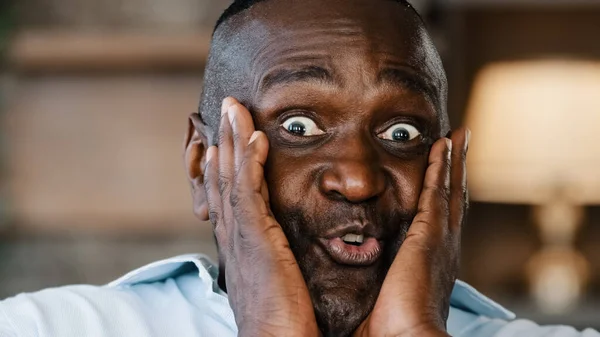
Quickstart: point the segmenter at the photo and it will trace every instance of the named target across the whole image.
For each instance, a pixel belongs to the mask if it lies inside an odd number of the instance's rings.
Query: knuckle
[[[237,208],[241,203],[242,199],[242,197],[239,191],[239,189],[235,188],[237,189],[233,189],[230,195],[230,203],[233,208]]]
[[[234,240],[228,240],[228,242],[226,244],[227,251],[231,252],[235,251],[235,245]]]
[[[223,128],[220,128],[220,131],[218,135],[218,144],[222,144],[226,142],[227,138],[227,134],[225,132]],[[221,118],[225,118],[227,117],[223,117]]]
[[[218,225],[220,221],[220,212],[214,209],[210,209],[208,213],[210,222],[213,226],[213,228],[216,228]]]
[[[451,172],[452,162],[452,161],[447,159],[443,161],[443,170],[444,174]]]
[[[445,212],[448,212],[448,209],[450,201],[450,192],[448,187],[444,186],[432,186],[430,187],[429,188],[431,193],[437,197],[440,201],[440,205]]]
[[[241,140],[241,136],[237,133],[234,132],[232,136],[234,144],[237,146],[241,145],[242,144]]]
[[[248,172],[249,162],[250,164],[251,159],[251,155],[250,151],[246,151],[246,152],[241,159],[239,174],[238,172],[239,179],[245,179]]]
[[[229,189],[229,187],[231,183],[231,181],[229,177],[222,173],[220,173],[219,176],[219,191],[221,195],[224,195]]]
[[[465,162],[467,157],[467,153],[468,152],[460,150],[462,151],[456,151],[454,155],[453,160],[458,160],[461,162]]]
[[[448,208],[450,204],[450,192],[448,188],[444,187],[438,190],[439,196],[442,201],[442,208],[446,211],[448,211]]]
[[[237,187],[232,188],[229,198],[229,200],[231,207],[235,209],[242,208],[243,208],[244,204],[246,204],[249,199],[249,198],[248,194],[243,190],[245,189],[238,187],[240,186],[235,186]]]
[[[214,191],[214,186],[213,181],[212,181],[209,179],[205,179],[203,182],[203,186],[206,193],[207,200],[211,198]]]

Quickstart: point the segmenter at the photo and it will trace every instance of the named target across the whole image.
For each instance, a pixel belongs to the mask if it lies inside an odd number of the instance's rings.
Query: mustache
[[[374,204],[352,205],[345,205],[341,204],[330,208],[327,211],[320,214],[310,213],[299,207],[292,207],[274,212],[275,219],[279,222],[288,238],[310,237],[315,238],[321,237],[325,233],[337,227],[341,224],[348,223],[358,220],[371,223],[375,226],[379,227],[382,232],[384,240],[403,240],[416,214],[416,210],[411,210],[399,208],[393,208],[384,212]]]

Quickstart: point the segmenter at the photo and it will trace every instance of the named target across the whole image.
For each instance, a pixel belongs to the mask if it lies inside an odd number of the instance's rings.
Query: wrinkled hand
[[[465,164],[469,133],[465,128],[452,132],[452,139],[444,138],[437,141],[431,148],[428,167],[425,176],[423,189],[420,196],[417,214],[413,221],[405,239],[394,260],[383,283],[379,296],[372,312],[356,331],[355,336],[359,337],[374,336],[417,336],[421,337],[446,336],[446,322],[449,311],[449,301],[458,269],[460,248],[460,233],[468,203],[466,183],[466,169]]]
[[[208,203],[210,219],[213,225],[221,256],[225,263],[226,285],[230,304],[233,309],[240,336],[318,336],[319,332],[308,290],[286,237],[270,211],[268,192],[263,169],[269,149],[268,139],[264,133],[255,130],[249,111],[233,98],[226,98],[223,103],[218,147],[212,146],[208,149],[204,180]]]

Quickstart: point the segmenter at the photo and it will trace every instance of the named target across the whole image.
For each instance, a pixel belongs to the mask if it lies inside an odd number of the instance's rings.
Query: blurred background
[[[155,260],[197,251],[216,257],[210,226],[195,221],[182,164],[182,143],[189,113],[195,111],[202,85],[202,74],[212,27],[229,0],[3,0],[0,7],[0,299],[19,292],[72,283],[104,284],[132,269]],[[523,317],[542,322],[600,328],[600,161],[600,19],[600,0],[414,0],[414,4],[426,19],[446,65],[450,88],[449,111],[453,127],[466,123],[473,131],[469,162],[471,206],[468,225],[464,230],[461,278]]]

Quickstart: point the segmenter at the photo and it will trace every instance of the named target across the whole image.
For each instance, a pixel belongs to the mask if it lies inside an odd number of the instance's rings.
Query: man
[[[447,84],[441,61],[417,13],[403,0],[251,0],[235,2],[222,16],[214,33],[199,114],[192,114],[185,144],[185,161],[194,201],[194,211],[201,220],[211,220],[219,249],[219,268],[202,256],[192,255],[156,262],[103,287],[73,286],[20,295],[0,303],[0,336],[348,336],[600,336],[592,330],[579,332],[567,327],[540,327],[529,321],[514,320],[514,315],[456,279],[460,242],[460,232],[467,204],[465,160],[470,134],[465,128],[450,131],[446,110]]]

